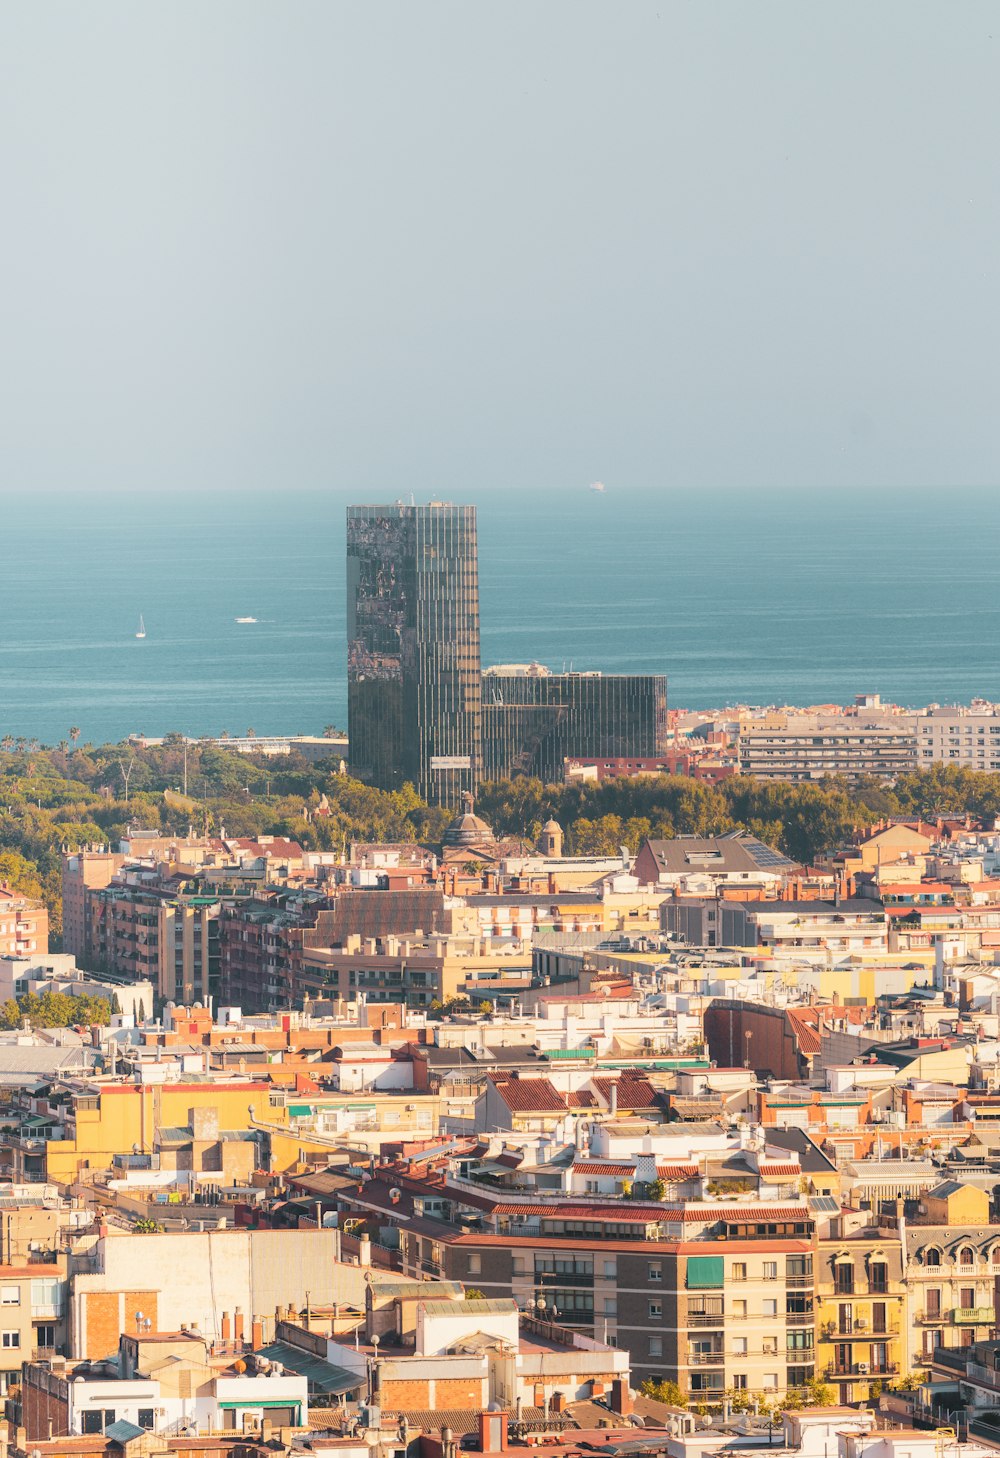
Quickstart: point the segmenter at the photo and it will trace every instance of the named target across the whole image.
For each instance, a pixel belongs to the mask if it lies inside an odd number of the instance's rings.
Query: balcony
[[[961,1307],[952,1309],[952,1321],[958,1325],[993,1325],[995,1320],[994,1307]]]
[[[691,1366],[721,1366],[725,1364],[725,1353],[721,1351],[709,1353],[697,1353],[689,1354],[687,1363]]]
[[[922,1325],[935,1325],[943,1323],[948,1320],[948,1312],[939,1308],[937,1311],[921,1311],[915,1314],[914,1319],[915,1324]]]
[[[725,1313],[721,1312],[711,1314],[701,1313],[689,1313],[687,1319],[687,1327],[723,1327],[725,1323]]]
[[[900,1329],[897,1323],[887,1323],[880,1327],[871,1325],[867,1320],[841,1323],[827,1322],[822,1326],[822,1335],[824,1339],[836,1341],[845,1340],[862,1340],[866,1341],[877,1340],[898,1335]]]
[[[833,1364],[827,1367],[825,1375],[830,1379],[860,1378],[865,1379],[896,1375],[900,1369],[898,1363],[892,1363],[888,1362],[880,1364],[874,1363],[859,1363],[844,1365]]]

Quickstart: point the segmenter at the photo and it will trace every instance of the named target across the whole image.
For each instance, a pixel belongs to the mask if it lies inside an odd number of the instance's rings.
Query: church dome
[[[471,796],[466,796],[463,810],[451,821],[444,834],[442,843],[444,847],[472,850],[496,846],[496,838],[489,823],[473,813]]]

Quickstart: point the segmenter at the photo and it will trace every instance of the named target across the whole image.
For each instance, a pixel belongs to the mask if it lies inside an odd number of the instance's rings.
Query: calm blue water
[[[835,493],[822,497],[779,492],[638,495],[515,493],[479,504],[483,663],[539,660],[611,671],[666,671],[672,706],[845,701],[866,690],[909,704],[1000,696],[1000,498],[985,494],[943,506],[943,493]],[[57,742],[78,724],[84,740],[118,740],[130,732],[320,732],[327,723],[346,725],[344,618],[344,497],[285,493],[268,496],[0,499],[4,547],[0,595],[0,732]],[[233,622],[244,613],[260,619],[254,627]],[[148,638],[133,638],[142,612]]]

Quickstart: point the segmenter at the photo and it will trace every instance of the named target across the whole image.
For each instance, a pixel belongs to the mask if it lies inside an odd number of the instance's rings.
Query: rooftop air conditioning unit
[[[858,1369],[859,1373],[866,1374],[869,1372],[869,1363],[858,1363]]]

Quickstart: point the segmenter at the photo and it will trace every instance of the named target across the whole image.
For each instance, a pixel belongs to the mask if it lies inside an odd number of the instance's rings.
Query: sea
[[[471,485],[462,499],[478,504],[483,664],[540,661],[555,669],[666,673],[671,707],[849,702],[860,692],[909,705],[1000,698],[1000,494],[948,490],[904,491],[592,490],[583,484],[578,491],[512,490],[479,498]],[[283,491],[263,493],[0,496],[4,548],[0,595],[0,733],[58,744],[79,726],[82,742],[118,741],[130,734],[321,733],[326,725],[346,728],[345,607],[345,507],[357,494]],[[147,637],[136,639],[141,614]]]

